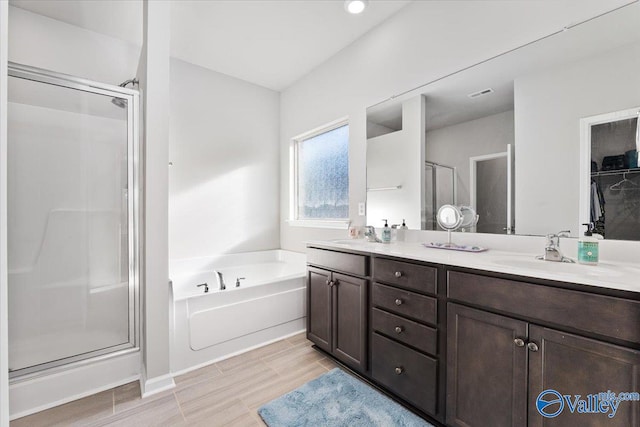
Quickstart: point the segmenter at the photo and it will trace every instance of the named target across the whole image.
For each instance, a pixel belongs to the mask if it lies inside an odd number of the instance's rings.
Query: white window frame
[[[321,126],[299,135],[291,139],[289,150],[289,158],[290,162],[289,167],[289,219],[287,223],[292,226],[321,228],[342,229],[347,229],[350,223],[350,218],[342,219],[299,219],[297,210],[298,202],[298,181],[297,181],[299,169],[298,162],[298,144],[303,141],[346,125],[350,126],[348,117],[344,117]]]

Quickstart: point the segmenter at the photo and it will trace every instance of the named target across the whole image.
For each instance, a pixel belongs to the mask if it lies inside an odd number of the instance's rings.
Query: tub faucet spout
[[[223,275],[221,272],[217,271],[214,272],[218,275],[217,276],[219,286],[219,290],[225,290],[226,288],[225,281],[224,283]]]

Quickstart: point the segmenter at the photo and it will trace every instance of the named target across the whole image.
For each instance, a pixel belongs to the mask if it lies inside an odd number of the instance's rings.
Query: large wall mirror
[[[482,63],[378,104],[367,109],[367,215],[369,224],[377,224],[381,217],[398,224],[404,218],[410,229],[438,229],[434,215],[443,204],[469,205],[479,213],[481,219],[472,231],[490,233],[541,235],[568,229],[573,237],[581,235],[581,223],[602,218],[605,239],[640,240],[640,190],[640,177],[633,153],[640,148],[637,113],[640,104],[640,3],[633,3]],[[606,188],[596,204],[591,198],[593,181]],[[590,215],[595,206],[603,209],[603,217]],[[618,188],[613,185],[626,179]]]

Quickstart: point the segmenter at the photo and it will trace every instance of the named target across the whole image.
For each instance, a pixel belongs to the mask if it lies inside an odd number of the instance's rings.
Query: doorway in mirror
[[[640,145],[640,132],[638,120],[640,108],[633,108],[583,119],[583,150],[589,152],[589,158],[585,152],[582,159],[589,159],[589,175],[583,178],[584,201],[589,201],[582,208],[581,216],[594,224],[594,232],[607,239],[626,240],[640,240],[640,168],[638,168],[638,149]]]

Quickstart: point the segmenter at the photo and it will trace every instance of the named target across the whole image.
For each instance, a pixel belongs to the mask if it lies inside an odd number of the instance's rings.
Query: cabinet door
[[[600,426],[614,427],[619,426],[640,426],[640,401],[621,401],[614,416],[610,417],[612,411],[609,405],[603,404],[599,392],[640,392],[640,352],[594,340],[537,326],[530,325],[529,345],[534,345],[529,352],[529,426],[534,427],[548,426],[579,427]],[[541,397],[541,403],[556,401],[541,411],[550,416],[559,411],[557,416],[548,418],[541,415],[536,405],[539,394],[547,390],[552,390],[558,393],[547,393]],[[584,413],[585,410],[593,410],[600,406],[594,413]]]
[[[522,426],[526,424],[527,368],[527,357],[526,342],[527,324],[521,321],[454,304],[449,303],[447,317],[447,387],[446,410],[447,425],[469,427],[476,426],[481,427]]]
[[[307,338],[323,350],[331,353],[331,304],[332,300],[331,295],[331,272],[313,267],[308,267],[307,288],[308,295],[307,326]]]
[[[347,364],[362,371],[366,371],[367,307],[367,280],[356,278],[336,273],[333,273],[334,310],[333,333],[334,340],[333,345],[335,356]]]

